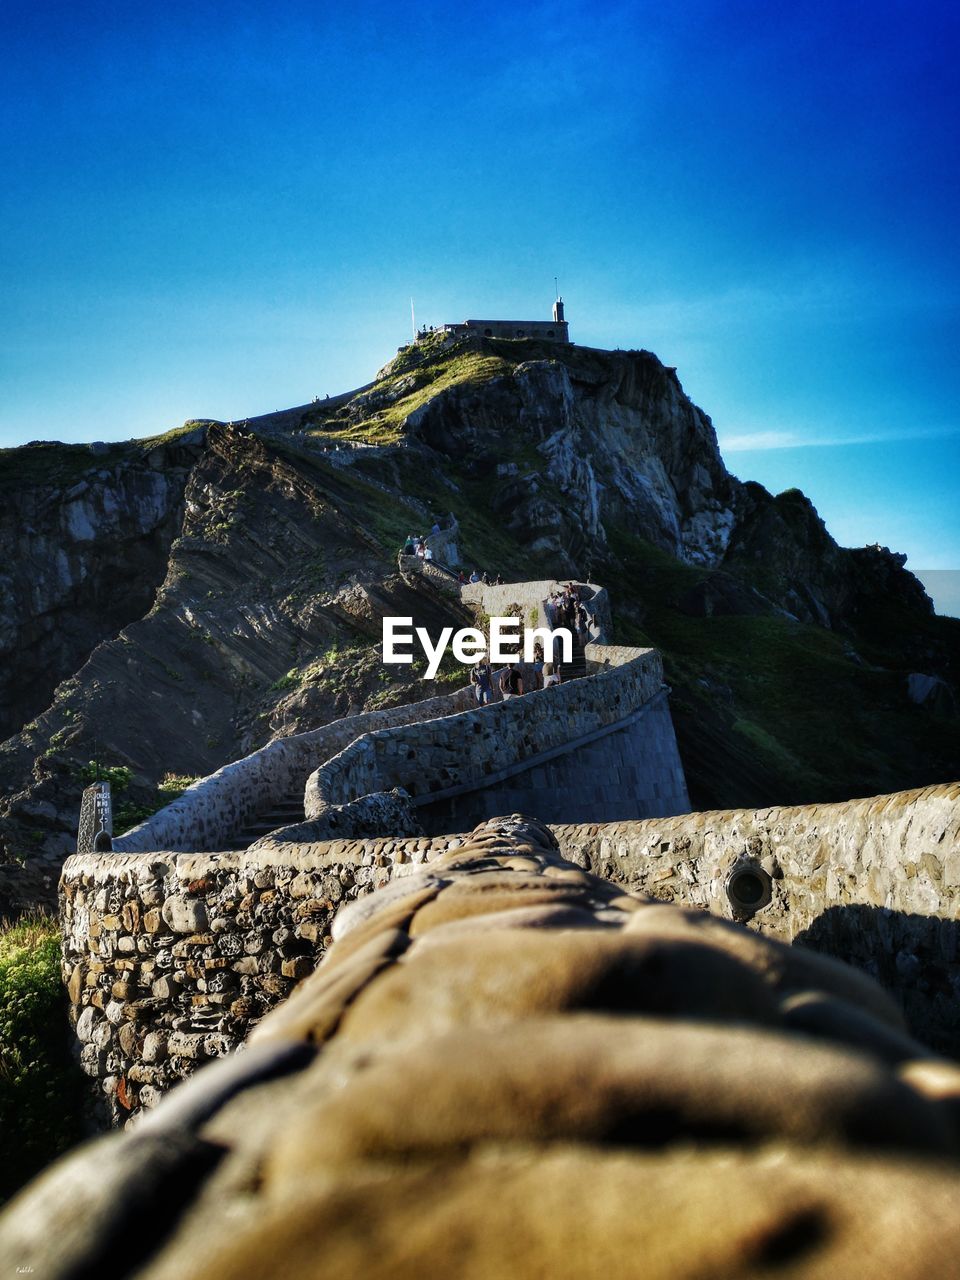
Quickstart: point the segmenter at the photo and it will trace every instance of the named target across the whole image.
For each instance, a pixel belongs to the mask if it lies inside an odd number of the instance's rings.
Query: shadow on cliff
[[[936,1051],[960,1059],[960,922],[864,905],[830,907],[793,938],[793,943],[841,959],[868,973],[899,1001],[914,1035]]]

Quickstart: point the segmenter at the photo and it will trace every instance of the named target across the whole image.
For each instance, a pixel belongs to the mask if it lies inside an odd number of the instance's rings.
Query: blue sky
[[[881,542],[908,554],[911,569],[932,570],[939,607],[960,612],[958,281],[958,7],[946,3],[629,3],[528,3],[509,6],[296,3],[30,4],[7,0],[0,20],[6,53],[2,105],[0,443],[121,438],[164,430],[190,417],[245,417],[363,384],[409,334],[409,297],[425,323],[483,315],[547,316],[558,274],[574,340],[594,346],[645,346],[676,367],[687,391],[713,418],[730,469],[773,488],[803,487],[841,543]]]

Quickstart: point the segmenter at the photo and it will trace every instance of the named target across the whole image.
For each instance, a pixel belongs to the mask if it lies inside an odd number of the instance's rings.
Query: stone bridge
[[[261,817],[292,801],[311,822],[299,837],[316,839],[323,835],[396,833],[397,805],[383,807],[381,793],[401,788],[410,795],[419,822],[402,830],[463,830],[486,816],[519,808],[551,821],[597,821],[681,813],[690,807],[668,706],[660,656],[656,652],[609,645],[610,624],[606,590],[593,584],[578,584],[591,617],[586,655],[588,677],[502,704],[497,691],[494,706],[477,709],[470,686],[417,703],[343,718],[316,730],[278,739],[194,784],[181,797],[113,842],[115,852],[196,852],[240,847],[240,833]],[[457,589],[483,615],[512,613],[529,626],[551,626],[545,602],[559,582],[547,580],[492,586],[473,584]]]
[[[552,821],[602,821],[682,813],[689,805],[658,652],[607,645],[610,626],[605,590],[592,584],[579,584],[590,615],[585,677],[479,708],[469,687],[421,703],[349,717],[317,730],[278,740],[200,781],[152,818],[114,841],[114,853],[70,858],[62,878],[65,974],[85,1070],[99,1080],[115,1123],[154,1103],[171,1082],[242,1042],[251,1026],[313,968],[325,946],[331,914],[344,901],[383,881],[393,862],[414,864],[435,847],[424,835],[391,856],[378,848],[368,866],[363,845],[329,868],[317,842],[333,838],[382,838],[387,850],[412,833],[463,831],[488,815],[518,809]],[[551,625],[546,601],[559,582],[464,587],[464,598],[482,614],[511,613],[530,626]],[[279,828],[244,850],[236,836],[242,826],[300,790],[306,821]],[[436,848],[446,849],[454,836],[441,839]]]

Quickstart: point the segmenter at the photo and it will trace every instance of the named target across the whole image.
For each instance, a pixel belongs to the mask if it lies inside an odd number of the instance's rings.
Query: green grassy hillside
[[[82,1138],[81,1118],[86,1091],[85,1078],[72,1058],[60,968],[60,935],[55,921],[37,916],[0,929],[0,1155],[0,1202],[6,1199],[57,1156]]]
[[[840,633],[780,616],[692,616],[680,606],[709,572],[685,565],[636,536],[615,531],[607,570],[618,641],[654,644],[663,651],[667,678],[673,689],[672,709],[695,808],[826,802],[953,780],[959,772],[957,722],[937,719],[907,698],[906,679],[927,644],[934,644],[960,669],[960,620],[917,617],[891,607],[886,617],[866,619],[862,632]]]

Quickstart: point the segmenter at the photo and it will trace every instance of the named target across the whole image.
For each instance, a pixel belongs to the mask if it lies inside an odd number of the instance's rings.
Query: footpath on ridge
[[[508,808],[527,792],[543,794],[544,777],[522,783],[520,776],[616,731],[655,700],[663,690],[662,665],[657,651],[612,646],[606,590],[591,583],[574,583],[589,616],[586,644],[575,634],[572,661],[561,666],[565,683],[504,704],[495,678],[493,705],[478,709],[471,686],[417,703],[349,716],[311,731],[278,739],[192,785],[181,797],[113,841],[114,852],[208,852],[246,849],[278,831],[313,823],[298,838],[317,840],[329,835],[376,835],[395,828],[400,811],[382,797],[401,788],[419,812],[418,822],[409,817],[396,834],[413,834],[425,822],[438,831],[448,820],[474,826],[477,812],[441,806],[456,797],[487,789],[489,806],[500,812],[507,798],[497,801],[492,788],[512,777]],[[539,816],[575,821],[580,799],[590,820],[683,812],[689,805],[666,702],[657,710],[651,706],[644,734],[651,760],[638,759],[631,777],[616,776],[621,763],[629,770],[634,750],[595,751],[595,769],[584,772],[581,784],[561,777],[555,763],[553,791],[564,812]],[[562,584],[549,580],[493,585],[452,583],[443,568],[408,557],[407,571],[416,570],[489,617],[519,611],[525,625],[553,626],[548,599]],[[534,684],[533,670],[520,663],[528,689]]]

